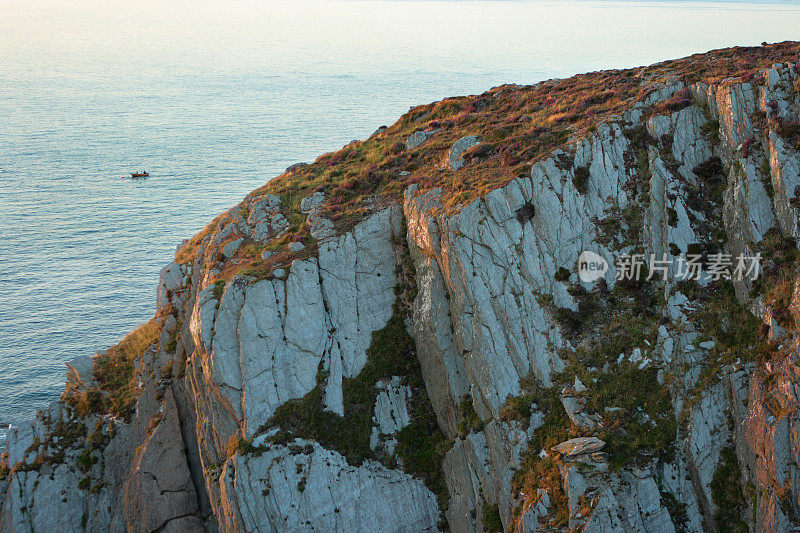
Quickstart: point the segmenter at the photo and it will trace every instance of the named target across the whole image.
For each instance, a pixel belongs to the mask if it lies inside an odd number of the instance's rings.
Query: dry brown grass
[[[722,49],[640,68],[593,72],[529,86],[503,85],[479,95],[450,98],[413,108],[394,124],[379,134],[363,141],[356,141],[335,152],[324,154],[311,164],[285,172],[249,195],[245,202],[267,193],[279,195],[284,201],[284,214],[293,223],[292,233],[299,237],[307,236],[308,230],[299,211],[299,200],[319,190],[325,193],[324,215],[334,221],[338,231],[346,231],[376,209],[399,200],[407,186],[415,182],[422,191],[441,186],[445,210],[456,209],[519,176],[528,174],[532,165],[573,140],[589,134],[613,115],[619,115],[637,101],[641,101],[668,80],[677,79],[689,84],[700,82],[708,83],[761,82],[760,71],[776,62],[797,62],[800,57],[800,43],[786,42],[765,46]],[[466,135],[478,135],[483,143],[466,154],[469,164],[454,172],[443,165],[453,142]],[[669,112],[689,104],[685,90],[666,103],[646,110],[646,114]],[[420,146],[407,150],[404,142],[413,132],[439,130]],[[278,258],[265,265],[256,260],[247,262],[239,268],[267,270],[278,264]],[[180,252],[180,261],[187,261],[198,240],[194,239]]]
[[[476,96],[452,98],[413,108],[396,123],[374,138],[349,144],[340,151],[322,155],[311,165],[280,175],[258,191],[302,197],[316,190],[323,190],[329,198],[328,209],[332,218],[345,225],[357,219],[365,198],[374,196],[394,200],[414,178],[420,178],[421,188],[443,187],[451,198],[459,195],[461,200],[448,202],[453,206],[470,200],[526,171],[526,167],[564,144],[571,137],[584,135],[612,115],[619,114],[635,102],[641,100],[668,78],[677,78],[689,84],[697,82],[708,83],[758,81],[754,74],[778,61],[797,61],[800,56],[800,43],[787,42],[761,47],[742,47],[719,50],[640,68],[594,72],[530,86],[502,86]],[[440,167],[450,147],[457,138],[474,133],[493,145],[492,155],[474,161],[470,166],[455,172]],[[403,142],[416,130],[441,130],[414,150],[405,150]],[[688,93],[682,92],[653,111],[664,112],[687,105]],[[401,171],[411,172],[406,176],[398,176]]]

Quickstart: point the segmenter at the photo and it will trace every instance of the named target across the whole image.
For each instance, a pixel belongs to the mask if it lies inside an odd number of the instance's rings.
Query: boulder
[[[286,172],[292,172],[301,168],[309,166],[308,165],[308,163],[303,162],[300,162],[293,164],[286,168]]]
[[[174,292],[182,288],[186,285],[187,277],[187,267],[174,263],[170,263],[161,269],[157,291],[157,303],[158,307],[166,307],[170,302],[169,295]]]
[[[321,204],[324,200],[324,193],[318,191],[309,196],[302,199],[300,205],[302,213],[310,213],[318,209]]]
[[[268,194],[254,200],[250,205],[250,212],[246,222],[251,226],[255,226],[264,220],[268,220],[278,213],[281,202],[280,198],[275,195]]]
[[[581,437],[570,439],[550,448],[559,453],[564,457],[569,457],[592,453],[600,451],[606,444],[603,440],[593,436],[591,437]]]
[[[561,397],[561,402],[570,420],[578,427],[584,430],[591,431],[595,431],[600,427],[601,419],[598,415],[589,413],[584,410],[585,399],[579,397],[566,395]]]
[[[257,222],[253,230],[253,239],[258,242],[266,243],[279,236],[285,232],[289,226],[288,220],[284,216],[284,215],[276,210],[275,212]]]
[[[425,140],[438,131],[438,130],[429,131],[421,130],[410,135],[406,141],[406,149],[411,150],[417,147],[422,144]]]
[[[90,357],[79,357],[66,362],[68,382],[78,387],[81,384],[92,385],[96,382],[93,374],[94,358]]]
[[[463,166],[464,162],[462,158],[463,153],[470,148],[479,144],[478,137],[475,135],[468,135],[470,136],[465,136],[457,140],[451,147],[448,157],[448,163],[451,170],[457,170]]]
[[[241,238],[232,241],[226,244],[222,249],[222,253],[225,258],[230,259],[234,257],[236,252],[244,240],[245,239]]]

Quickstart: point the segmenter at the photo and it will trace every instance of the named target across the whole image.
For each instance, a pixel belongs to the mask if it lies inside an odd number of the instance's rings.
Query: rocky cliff
[[[800,458],[798,396],[800,185],[800,43],[720,50],[639,69],[601,72],[527,86],[504,86],[475,97],[454,98],[413,109],[396,124],[307,165],[294,165],[180,246],[174,262],[162,270],[154,319],[103,353],[71,363],[63,398],[10,436],[0,473],[1,531],[517,531],[790,531],[800,527]],[[669,259],[665,277],[628,279],[619,271],[626,253]],[[758,276],[717,276],[715,257],[762,257]],[[610,264],[604,278],[581,282],[576,261],[588,249]],[[696,279],[681,278],[681,257],[699,256]]]

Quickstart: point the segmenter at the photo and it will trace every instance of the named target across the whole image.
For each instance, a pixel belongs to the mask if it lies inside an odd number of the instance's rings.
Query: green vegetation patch
[[[800,258],[795,239],[789,236],[783,235],[778,229],[773,227],[765,235],[760,244],[762,252],[762,274],[754,284],[754,293],[763,295],[765,304],[771,305],[773,316],[782,327],[793,329],[795,325],[790,310],[792,296]]]
[[[561,355],[569,364],[564,372],[552,376],[553,386],[546,389],[529,377],[522,384],[523,393],[519,397],[508,398],[500,417],[506,420],[516,420],[526,426],[534,409],[544,414],[544,424],[534,431],[528,450],[514,479],[515,489],[525,494],[528,499],[522,507],[529,505],[538,497],[538,489],[545,489],[551,498],[552,512],[547,527],[555,529],[568,525],[568,504],[562,488],[559,468],[551,447],[573,437],[595,435],[604,440],[612,469],[642,464],[657,456],[668,461],[672,456],[677,427],[668,384],[659,384],[656,367],[639,369],[637,365],[626,362],[616,363],[619,354],[631,355],[633,349],[655,346],[665,303],[658,285],[630,280],[618,282],[611,291],[602,282],[595,291],[587,292],[579,286],[569,288],[578,303],[578,312],[565,309],[555,309],[544,299],[576,349],[563,351]],[[565,385],[572,385],[577,376],[587,389],[582,395],[587,398],[586,409],[603,417],[603,426],[595,432],[586,432],[573,425],[565,411],[558,391]],[[543,457],[538,455],[543,448],[550,455]],[[616,408],[608,413],[606,407]]]
[[[598,374],[598,382],[586,381],[587,410],[603,415],[603,427],[592,433],[605,441],[611,469],[617,470],[622,467],[642,464],[655,457],[671,461],[677,429],[677,425],[670,398],[669,388],[658,383],[656,379],[657,369],[639,369],[633,364],[613,365],[609,372]],[[562,487],[559,467],[551,448],[556,445],[571,438],[589,435],[572,424],[561,403],[558,388],[574,377],[576,369],[572,368],[554,379],[559,384],[550,388],[543,388],[531,382],[525,383],[523,395],[509,400],[503,411],[503,418],[523,421],[530,417],[532,403],[544,414],[544,424],[534,431],[521,465],[513,480],[515,490],[526,494],[526,505],[534,502],[540,488],[546,490],[550,496],[552,508],[548,527],[555,529],[568,525],[568,502]],[[612,413],[605,412],[604,407],[617,407]],[[549,455],[542,458],[539,453],[543,448]]]
[[[688,516],[686,510],[687,505],[677,500],[677,499],[673,493],[662,490],[663,483],[659,480],[659,489],[662,503],[666,508],[674,525],[676,526],[676,531],[687,531]]]
[[[716,509],[714,516],[714,523],[718,531],[727,531],[739,533],[745,533],[749,530],[746,523],[742,518],[747,508],[747,502],[741,486],[741,473],[733,446],[728,446],[722,449],[720,460],[710,485],[712,496]]]
[[[8,479],[10,472],[8,461],[8,456],[4,453],[0,459],[0,482],[4,482]]]
[[[499,507],[496,503],[495,505],[484,504],[482,508],[482,514],[484,530],[489,533],[502,533],[504,530],[499,511]]]
[[[265,427],[278,426],[281,431],[270,440],[275,443],[287,443],[298,437],[316,441],[325,447],[337,451],[345,457],[349,464],[358,465],[367,459],[381,460],[390,467],[396,467],[397,458],[401,460],[405,471],[424,480],[426,484],[439,498],[440,508],[446,508],[447,491],[441,467],[442,460],[450,444],[439,428],[425,388],[413,340],[406,330],[406,310],[399,300],[394,306],[394,313],[384,328],[373,333],[371,344],[367,351],[367,363],[357,377],[343,379],[344,417],[323,409],[324,386],[327,375],[320,371],[317,386],[303,398],[292,400],[280,406]],[[405,384],[411,388],[412,396],[408,411],[413,421],[396,434],[398,444],[395,457],[380,457],[369,448],[369,441],[373,424],[374,407],[378,391],[376,382],[389,379],[393,376],[400,376]]]
[[[474,409],[471,396],[467,394],[462,399],[459,406],[459,411],[461,415],[461,420],[459,424],[459,434],[463,437],[472,432],[478,432],[482,430],[484,426],[483,422],[477,414]]]
[[[522,382],[523,394],[516,398],[510,398],[500,417],[505,420],[513,419],[527,424],[530,417],[532,404],[536,404],[537,409],[545,415],[543,425],[534,431],[526,452],[522,458],[520,467],[513,476],[512,483],[515,492],[525,494],[525,504],[518,506],[515,513],[537,501],[539,488],[547,491],[552,505],[547,524],[548,530],[558,530],[567,526],[569,522],[569,503],[561,484],[561,477],[559,467],[550,448],[568,439],[579,435],[564,411],[556,387],[544,388],[540,386],[531,378]],[[540,458],[539,453],[543,448],[549,455]]]
[[[800,150],[800,121],[795,120],[788,117],[780,117],[773,113],[771,120],[771,126],[790,146],[796,150]]]
[[[662,309],[665,304],[663,294],[656,284],[643,281],[620,280],[611,291],[602,281],[595,291],[588,292],[578,285],[571,287],[570,291],[579,306],[576,312],[566,308],[553,309],[554,317],[577,348],[574,352],[566,352],[561,355],[574,365],[579,366],[602,368],[606,362],[615,360],[620,353],[628,354],[636,347],[644,348],[648,342],[654,344],[657,338],[657,329],[662,319]]]
[[[588,167],[579,167],[574,170],[574,174],[572,180],[573,184],[578,192],[585,195],[588,189],[588,182],[590,175]]]
[[[568,315],[578,323],[569,323],[565,330],[572,332],[575,350],[564,350],[561,355],[569,364],[563,373],[553,378],[557,386],[571,384],[577,376],[586,386],[587,409],[603,417],[603,427],[595,434],[606,441],[612,469],[636,463],[654,456],[669,458],[677,429],[668,386],[659,384],[657,380],[658,369],[650,367],[639,369],[637,365],[626,361],[616,362],[621,353],[627,358],[635,348],[645,349],[656,345],[658,328],[663,320],[664,298],[658,285],[634,280],[620,280],[610,292],[602,283],[594,292],[587,292],[579,287],[573,287],[571,292],[578,302],[578,313]],[[605,411],[606,406],[617,408],[610,412]],[[560,402],[556,407],[563,411]]]
[[[763,340],[760,334],[760,321],[737,300],[733,284],[727,280],[720,280],[703,287],[693,281],[685,281],[678,284],[679,291],[691,299],[699,303],[696,310],[689,316],[702,338],[712,339],[716,342],[712,353],[725,365],[738,361],[744,362],[756,360],[756,355]]]
[[[757,317],[737,300],[733,284],[726,280],[719,280],[702,287],[694,281],[681,281],[677,286],[682,293],[698,304],[689,317],[702,339],[714,340],[715,345],[684,407],[684,412],[701,397],[702,392],[715,383],[722,365],[752,362],[760,363],[774,358],[778,352],[776,347],[766,339],[769,329]],[[759,245],[762,255],[762,274],[754,283],[750,297],[763,296],[764,300],[772,309],[773,316],[782,327],[795,328],[790,307],[797,267],[800,256],[793,238],[785,236],[776,228],[771,228]]]
[[[716,146],[720,141],[719,132],[720,124],[718,120],[713,119],[709,120],[701,126],[701,130],[704,135],[708,137],[711,142],[712,146]]]
[[[638,369],[635,364],[623,363],[604,373],[598,374],[598,382],[587,385],[588,409],[603,415],[604,427],[596,434],[607,443],[604,451],[609,452],[611,469],[617,469],[657,456],[668,462],[673,457],[677,427],[675,415],[672,407],[669,388],[658,383],[656,378],[657,368]],[[609,413],[603,410],[608,406],[620,409]]]
[[[747,308],[738,301],[732,282],[727,280],[718,280],[703,287],[694,281],[682,281],[677,284],[678,289],[691,300],[697,303],[695,310],[688,315],[700,335],[700,340],[713,340],[715,344],[696,383],[690,391],[682,413],[688,413],[689,408],[701,398],[703,391],[718,381],[718,375],[723,365],[753,362],[761,363],[775,358],[779,353],[775,345],[768,340],[769,328]],[[783,327],[791,329],[795,327],[790,307],[800,255],[793,239],[784,235],[776,228],[771,228],[759,245],[762,255],[762,271],[760,277],[754,282],[750,297],[763,296],[764,302],[771,307],[773,317]]]

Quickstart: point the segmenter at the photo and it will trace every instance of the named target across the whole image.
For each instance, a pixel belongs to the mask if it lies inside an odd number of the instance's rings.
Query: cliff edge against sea
[[[453,98],[413,108],[396,123],[309,164],[295,164],[185,242],[161,273],[154,318],[107,351],[71,363],[62,399],[10,434],[0,469],[0,531],[135,531],[140,532],[261,531],[790,531],[800,528],[800,364],[800,224],[800,43],[786,42],[758,47],[723,49],[637,69],[596,72],[529,86],[504,85],[477,96]],[[666,279],[616,279],[620,256],[667,257]],[[714,257],[762,257],[759,278],[714,276]],[[605,276],[589,283],[578,276],[577,258],[588,249],[610,264]],[[699,256],[699,280],[679,278],[680,257]]]

